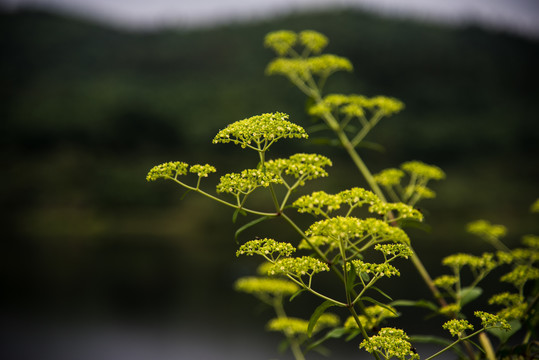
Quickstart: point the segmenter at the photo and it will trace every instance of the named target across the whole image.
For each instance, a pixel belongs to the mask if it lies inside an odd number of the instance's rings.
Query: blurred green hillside
[[[446,171],[449,179],[434,186],[439,198],[421,204],[433,229],[430,234],[412,230],[418,252],[438,265],[440,256],[456,251],[489,249],[464,233],[464,223],[481,217],[510,227],[509,243],[517,243],[520,234],[537,231],[536,220],[528,212],[529,206],[539,195],[539,125],[537,111],[539,96],[539,42],[471,27],[453,28],[378,17],[354,11],[289,16],[270,21],[199,30],[124,31],[80,20],[39,12],[0,14],[0,95],[2,99],[0,142],[2,173],[0,196],[2,208],[3,249],[0,262],[4,309],[8,311],[82,311],[90,313],[168,313],[210,303],[210,286],[220,292],[223,303],[245,298],[232,292],[231,285],[236,277],[251,270],[250,264],[236,261],[231,211],[189,193],[182,201],[183,192],[171,183],[147,183],[144,176],[154,164],[174,160],[217,164],[219,175],[255,164],[257,160],[231,146],[211,145],[213,136],[228,123],[265,112],[282,111],[307,129],[314,123],[305,113],[306,99],[283,78],[265,77],[264,68],[274,55],[262,46],[265,33],[280,29],[316,29],[330,38],[329,52],[350,58],[356,70],[351,74],[336,74],[328,83],[327,91],[392,96],[406,103],[405,111],[381,123],[368,140],[384,148],[361,150],[373,172],[414,159],[438,165]],[[329,154],[335,163],[330,179],[316,184],[330,190],[363,183],[339,148],[282,142],[273,156],[299,150]],[[204,287],[191,282],[193,271]],[[274,230],[270,225],[256,231]]]

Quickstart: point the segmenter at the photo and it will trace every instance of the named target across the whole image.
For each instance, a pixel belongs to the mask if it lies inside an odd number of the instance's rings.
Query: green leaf
[[[294,294],[290,297],[289,301],[291,302],[296,297],[303,292],[304,292],[307,290],[303,288],[299,290]]]
[[[353,263],[350,263],[350,269],[347,274],[346,291],[348,293],[352,292],[354,287],[354,282],[356,278],[357,274],[355,266],[354,267]]]
[[[429,224],[423,223],[416,220],[405,219],[401,219],[399,222],[401,228],[415,228],[423,231],[427,233],[431,232],[432,228]]]
[[[467,288],[463,288],[460,292],[461,306],[463,306],[479,297],[482,293],[483,292],[481,288],[475,287],[471,288],[469,287],[465,287]]]
[[[390,305],[395,307],[404,306],[410,306],[421,307],[429,309],[434,311],[438,311],[438,306],[431,302],[426,300],[395,300],[397,301],[393,301]]]
[[[393,313],[395,311],[389,305],[382,303],[370,297],[364,296],[366,297],[361,297],[360,300],[367,301],[375,304],[384,308]]]
[[[388,300],[393,301],[393,299],[387,294],[377,287],[373,286],[371,288],[377,291],[382,295],[388,299]]]
[[[346,343],[347,342],[351,340],[361,334],[361,331],[358,329],[355,329],[351,330],[349,335],[345,338]]]
[[[187,189],[181,197],[180,200],[184,200],[184,199],[187,195],[187,194],[193,190],[189,189],[188,190]]]
[[[366,272],[362,272],[361,271],[360,276],[365,283],[368,283],[370,281],[370,277],[369,274],[365,273]]]
[[[343,327],[339,328],[336,328],[329,331],[325,336],[309,345],[306,349],[305,351],[308,351],[318,346],[325,341],[331,338],[339,338],[343,336],[344,334],[348,333],[349,330]]]
[[[307,332],[307,336],[311,338],[312,332],[317,322],[320,317],[325,311],[328,308],[336,305],[335,303],[329,300],[326,300],[320,305],[316,308],[309,321]]]
[[[513,320],[509,321],[509,323],[511,325],[511,329],[509,331],[503,330],[499,328],[493,328],[487,329],[488,332],[495,336],[499,339],[501,343],[504,343],[522,327],[521,322],[517,320]]]
[[[385,147],[382,145],[377,143],[366,141],[362,141],[356,146],[359,148],[364,148],[377,151],[377,152],[384,153],[385,151]]]
[[[240,213],[245,216],[246,214],[246,213],[243,209],[239,208],[237,208],[233,214],[232,218],[232,222],[235,223],[237,219],[238,214],[240,214]]]
[[[238,241],[238,237],[240,233],[253,226],[271,217],[269,216],[263,216],[261,217],[256,219],[244,225],[238,229],[235,233],[234,237],[236,241],[237,243]]]

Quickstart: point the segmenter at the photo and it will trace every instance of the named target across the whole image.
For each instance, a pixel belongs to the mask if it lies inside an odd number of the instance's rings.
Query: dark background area
[[[133,328],[175,329],[184,340],[194,333],[240,348],[243,343],[223,340],[222,334],[264,333],[263,326],[272,315],[247,295],[234,293],[231,286],[237,277],[253,273],[256,261],[235,258],[234,230],[251,219],[242,217],[233,225],[231,210],[191,193],[182,200],[183,190],[167,182],[146,183],[145,176],[150,167],[168,160],[215,164],[219,173],[207,182],[213,185],[221,174],[257,165],[254,155],[230,145],[211,145],[211,138],[228,123],[265,112],[286,111],[292,120],[308,129],[314,123],[305,113],[305,97],[283,78],[264,76],[264,68],[274,55],[262,46],[265,33],[280,29],[315,29],[330,38],[329,52],[351,59],[355,72],[331,77],[326,92],[395,96],[406,104],[405,111],[380,123],[367,140],[383,145],[383,151],[360,150],[373,173],[415,159],[441,166],[448,179],[434,185],[439,197],[421,204],[432,231],[409,230],[414,246],[435,277],[442,274],[441,257],[463,250],[477,254],[492,249],[464,232],[466,222],[481,218],[509,226],[508,245],[517,245],[522,234],[537,232],[537,221],[528,208],[539,195],[537,102],[539,98],[539,45],[536,40],[472,27],[448,27],[377,17],[353,11],[297,15],[262,22],[199,30],[124,31],[43,12],[0,13],[0,78],[1,226],[3,231],[0,270],[2,334],[14,358],[32,358],[34,353],[16,354],[25,343],[25,337],[47,343],[40,334],[64,334],[89,323],[100,329],[103,323]],[[335,161],[329,179],[314,182],[312,188],[335,192],[351,186],[366,186],[341,149],[324,147],[308,142],[281,141],[269,156],[287,156],[295,151],[320,152]],[[393,297],[429,296],[412,267],[402,263],[402,278],[386,283]],[[291,231],[274,220],[242,235],[240,243],[255,235],[296,242]],[[409,333],[423,331],[415,314],[402,316]],[[303,303],[310,303],[306,296],[290,307],[306,317]],[[280,337],[269,334],[269,355]],[[152,358],[170,358],[154,354]]]

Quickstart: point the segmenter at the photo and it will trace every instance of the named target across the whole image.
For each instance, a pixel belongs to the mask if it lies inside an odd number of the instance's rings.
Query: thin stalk
[[[458,339],[452,343],[436,353],[425,359],[423,360],[430,360],[440,355],[448,350],[452,348],[459,343],[468,339],[478,334],[482,335],[485,328],[483,328],[471,334],[464,337]],[[495,358],[491,359],[492,358],[487,358],[490,360],[496,360]]]
[[[368,339],[368,335],[362,324],[353,306],[351,306],[350,305],[349,310],[353,317],[364,339]],[[377,360],[381,360],[379,355],[375,352],[372,354]]]
[[[256,215],[267,216],[271,216],[275,217],[279,215],[278,213],[274,212],[263,212],[250,209],[241,207],[240,205],[231,203],[221,199],[195,187],[186,184],[176,179],[171,177],[166,177],[172,180],[184,187],[188,189],[199,193],[209,198],[227,206],[237,209],[241,208],[243,210],[249,213]]]
[[[299,344],[297,340],[293,335],[288,332],[290,331],[285,331],[285,335],[289,341],[291,350],[296,360],[305,360],[303,353]],[[282,304],[282,297],[278,297],[280,298],[275,298],[273,302],[273,306],[278,318],[287,318],[287,315]]]
[[[308,285],[306,284],[302,281],[300,281],[291,275],[287,274],[286,276],[292,281],[301,287],[315,295],[323,299],[331,302],[338,306],[343,307],[347,307],[347,304],[331,298],[320,293],[313,289],[312,288],[310,283],[312,279],[312,277],[310,280]]]

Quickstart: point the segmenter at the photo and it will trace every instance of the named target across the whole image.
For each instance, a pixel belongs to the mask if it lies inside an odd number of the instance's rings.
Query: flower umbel
[[[460,337],[461,334],[465,331],[469,329],[469,330],[473,330],[473,326],[466,320],[454,319],[445,322],[442,327],[450,332],[452,336],[456,336]]]
[[[290,244],[285,242],[278,242],[273,239],[266,238],[262,239],[258,239],[249,241],[242,245],[240,247],[236,253],[236,256],[243,255],[251,256],[256,254],[265,257],[269,261],[273,262],[284,256],[289,256],[297,250]]]
[[[382,328],[378,333],[378,334],[362,341],[359,348],[364,348],[368,353],[378,352],[387,359],[394,357],[402,360],[409,359],[419,359],[419,355],[415,353],[409,340],[410,339],[404,331],[400,329],[390,328]]]
[[[300,277],[303,275],[307,275],[311,276],[316,273],[324,271],[329,271],[328,265],[315,258],[308,256],[305,256],[297,258],[283,258],[275,262],[273,266],[269,270],[268,275],[284,274],[288,274],[296,277]]]
[[[272,172],[269,172],[256,169],[247,169],[239,173],[230,173],[225,175],[220,178],[220,182],[217,186],[217,192],[223,192],[237,195],[242,194],[246,195],[260,187],[267,187],[272,183],[282,183],[282,180],[277,175]]]
[[[304,129],[300,126],[288,121],[288,115],[280,112],[274,113],[267,113],[255,116],[232,123],[218,133],[213,140],[213,143],[226,143],[231,142],[242,146],[243,148],[248,147],[258,151],[266,151],[273,143],[282,138],[307,138],[308,136]]]
[[[149,172],[146,178],[147,181],[154,181],[160,178],[166,178],[173,179],[180,175],[184,175],[187,174],[187,170],[189,166],[187,163],[183,162],[175,161],[177,162],[169,162],[154,166]]]
[[[256,295],[263,295],[267,294],[275,296],[284,295],[292,295],[299,290],[299,286],[291,281],[280,279],[256,277],[245,277],[238,279],[235,283],[235,289],[238,291],[244,292]]]

